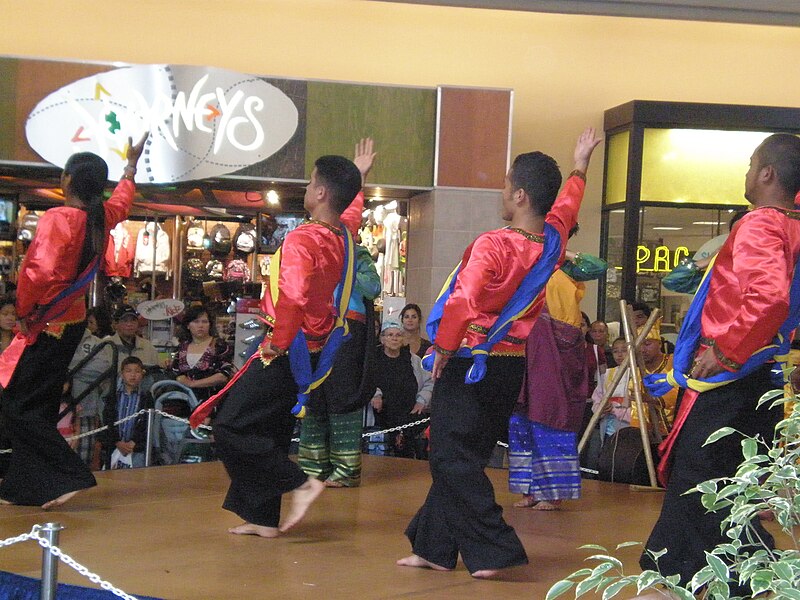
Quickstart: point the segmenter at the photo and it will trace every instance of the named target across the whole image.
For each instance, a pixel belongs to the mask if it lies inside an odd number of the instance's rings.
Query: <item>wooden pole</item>
[[[629,356],[626,356],[621,365],[618,366],[611,384],[606,388],[597,412],[593,415],[578,445],[578,453],[580,454],[588,441],[594,428],[602,416],[603,409],[607,404],[614,391],[629,368]],[[658,317],[657,312],[653,312],[643,328],[641,334],[637,335],[635,343],[637,349],[655,323]]]
[[[641,390],[641,376],[638,366],[637,354],[638,348],[634,343],[634,336],[631,329],[631,324],[627,305],[624,300],[620,300],[621,316],[625,339],[628,344],[628,356],[635,400],[638,414],[639,426],[651,487],[658,487],[655,468],[650,443],[650,439],[647,427],[647,422]],[[655,309],[651,314],[651,319],[658,316],[659,310]]]

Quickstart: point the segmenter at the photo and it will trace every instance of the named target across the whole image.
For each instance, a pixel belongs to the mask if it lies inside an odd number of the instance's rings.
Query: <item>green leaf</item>
[[[788,600],[800,600],[800,590],[796,589],[788,588],[789,589],[784,589],[780,591],[780,595],[775,597]]]
[[[645,570],[639,575],[637,583],[637,593],[641,594],[642,591],[659,583],[663,583],[665,580],[663,576],[658,572],[650,570]]]
[[[691,581],[691,590],[695,592],[707,583],[714,577],[714,572],[709,566],[705,566],[699,571],[695,574]]]
[[[627,586],[631,585],[632,581],[626,579],[622,579],[608,586],[604,591],[602,596],[602,600],[608,600],[616,595]]]
[[[546,600],[552,600],[562,595],[571,589],[575,584],[574,582],[565,579],[557,582],[549,589],[546,596]]]
[[[753,438],[747,438],[741,441],[743,453],[744,458],[748,460],[752,458],[757,455],[758,451],[758,444]]]
[[[792,567],[790,565],[783,562],[775,562],[772,566],[774,573],[780,578],[787,581],[791,581],[793,579],[794,575]]]
[[[640,542],[636,542],[631,541],[627,542],[621,543],[616,546],[617,550],[628,547],[635,546],[640,546],[643,544]]]
[[[579,546],[578,549],[595,550],[606,553],[609,551],[604,547],[599,545],[591,544],[587,544],[585,545]]]
[[[722,581],[728,581],[729,577],[729,567],[718,557],[710,553],[706,552],[706,559],[708,564],[711,568],[718,579]]]
[[[576,588],[575,593],[575,597],[577,598],[583,595],[591,590],[596,586],[600,579],[600,576],[595,577],[593,576],[579,582]]]
[[[693,593],[686,589],[681,587],[677,587],[672,590],[673,593],[678,596],[679,600],[695,600],[695,597]]]
[[[593,574],[597,574],[599,572],[604,572],[608,571],[611,567],[616,567],[623,570],[623,565],[621,561],[613,556],[605,555],[594,555],[587,558],[586,560],[595,560],[606,561],[594,568]],[[598,571],[599,568],[606,566],[608,566],[601,571]]]
[[[704,446],[708,445],[736,432],[735,428],[728,427],[724,427],[711,434],[703,445]]]
[[[592,574],[592,569],[587,568],[583,568],[571,574],[569,577],[573,579],[584,578]]]

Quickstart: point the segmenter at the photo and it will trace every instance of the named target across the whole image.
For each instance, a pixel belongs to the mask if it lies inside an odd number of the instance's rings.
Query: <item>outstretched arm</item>
[[[597,146],[603,139],[596,136],[595,128],[587,127],[578,138],[574,152],[574,169],[579,171],[585,175],[587,171],[592,153]]]
[[[354,158],[353,161],[361,174],[362,182],[362,186],[364,186],[368,175],[373,165],[377,153],[373,151],[374,147],[374,141],[370,138],[362,138],[355,146]]]

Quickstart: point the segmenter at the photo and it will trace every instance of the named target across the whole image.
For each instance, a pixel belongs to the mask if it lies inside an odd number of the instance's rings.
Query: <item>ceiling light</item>
[[[266,192],[265,196],[265,200],[268,205],[275,206],[279,205],[280,199],[278,192],[273,189],[271,189]]]
[[[656,226],[651,228],[654,230],[673,231],[683,230],[683,227],[663,226]]]
[[[714,221],[696,221],[691,223],[694,225],[707,225],[716,226],[724,224],[722,222]]]

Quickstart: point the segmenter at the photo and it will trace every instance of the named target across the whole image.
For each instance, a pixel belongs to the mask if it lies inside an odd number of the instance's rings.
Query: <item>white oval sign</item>
[[[142,65],[117,69],[78,80],[50,94],[38,103],[26,121],[26,135],[30,146],[47,161],[61,167],[74,152],[91,151],[105,159],[109,166],[109,180],[116,181],[123,175],[128,137],[138,140],[146,130],[150,134],[136,177],[137,183],[168,183],[203,179],[233,172],[266,159],[285,145],[295,133],[298,123],[298,111],[292,100],[281,90],[257,77],[217,68],[175,65]]]
[[[163,320],[171,318],[181,313],[184,309],[185,305],[181,300],[173,299],[158,299],[139,303],[136,307],[137,312],[146,319],[151,320]]]

